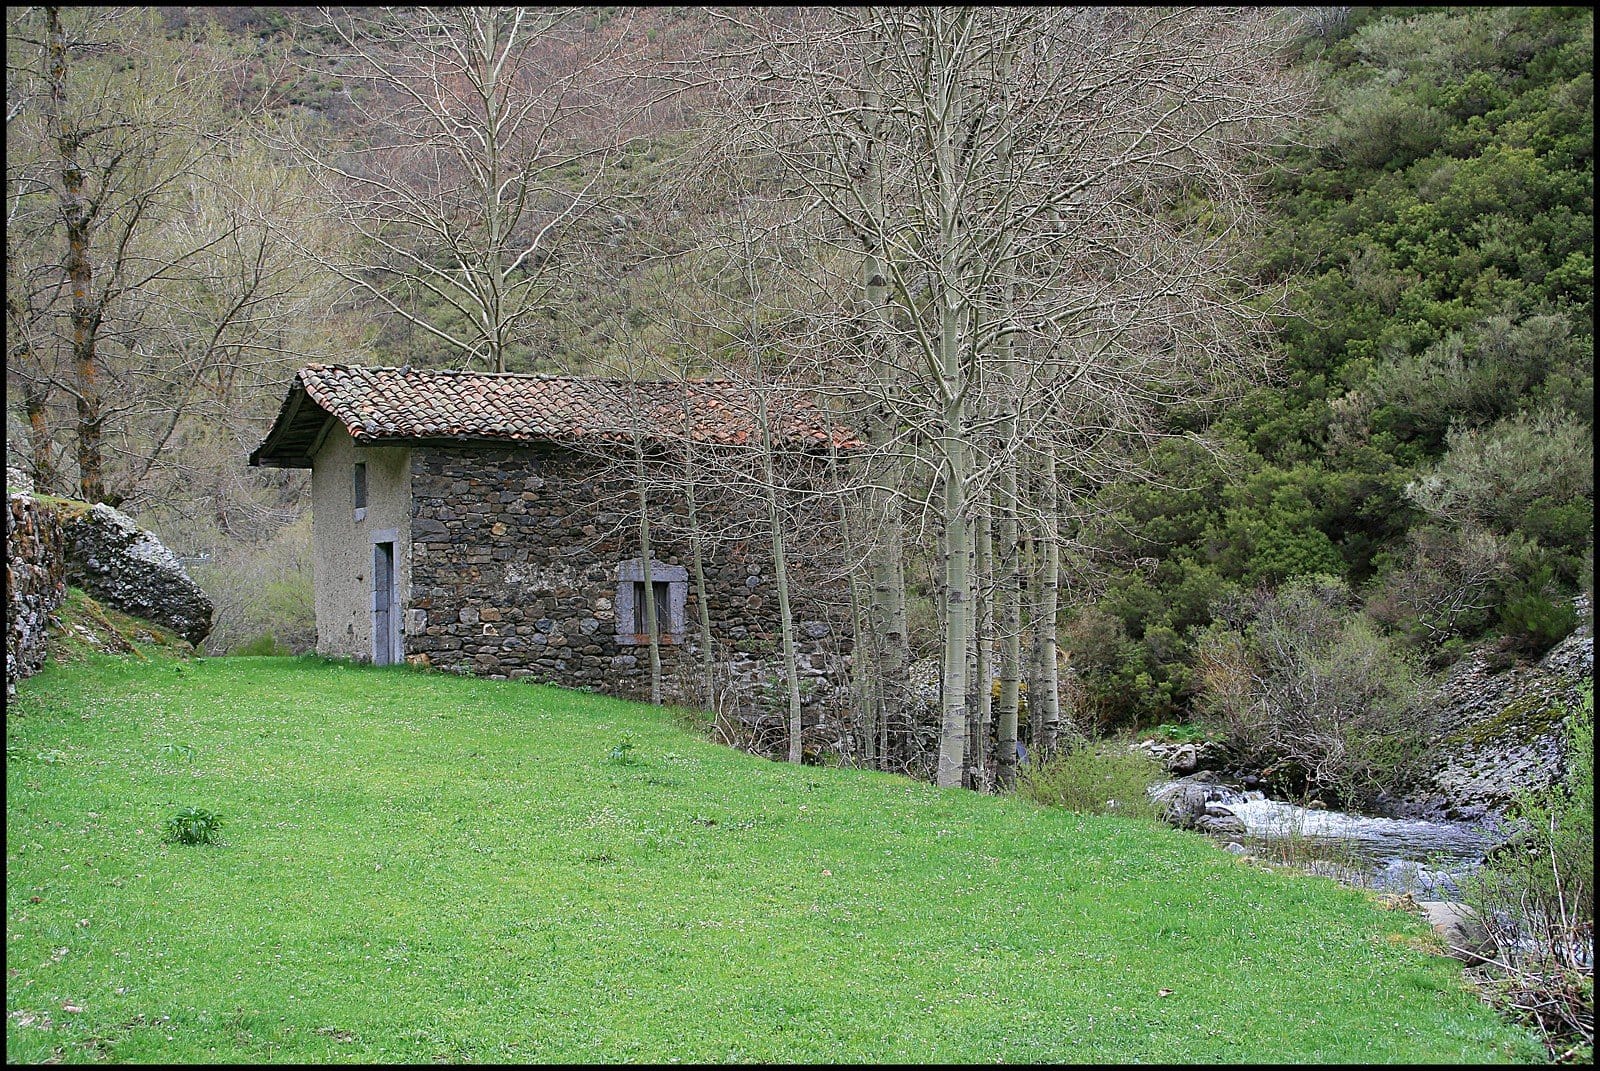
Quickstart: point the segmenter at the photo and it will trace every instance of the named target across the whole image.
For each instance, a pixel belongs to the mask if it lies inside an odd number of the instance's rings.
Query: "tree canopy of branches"
[[[1034,740],[1049,749],[1054,728],[1056,590],[1060,582],[1061,518],[1079,491],[1126,469],[1134,444],[1165,431],[1164,410],[1216,394],[1263,366],[1237,261],[1265,148],[1303,107],[1295,82],[1282,76],[1281,30],[1270,12],[1248,10],[860,8],[727,17],[750,44],[730,57],[726,95],[739,148],[752,148],[787,175],[824,251],[817,276],[830,286],[836,313],[819,328],[853,389],[853,404],[878,454],[899,459],[876,495],[878,513],[899,512],[911,486],[924,486],[939,547],[943,633],[939,784],[960,783],[974,754],[968,695],[976,596],[991,587],[1008,601],[996,620],[1014,638],[1020,629],[1011,600],[1027,582],[1035,631]],[[1002,575],[992,585],[973,574],[980,538],[994,520]],[[1007,642],[1003,677],[1015,677],[1015,646]],[[1023,577],[1022,549],[1030,548],[1035,568]],[[901,571],[891,561],[876,570],[886,579]],[[898,555],[897,539],[879,553]]]
[[[290,235],[268,224],[305,193],[259,146],[260,103],[243,92],[241,58],[224,39],[202,32],[170,36],[151,12],[133,8],[8,8],[7,19],[7,383],[22,393],[27,438],[8,442],[8,450],[27,459],[39,489],[135,507],[161,500],[173,489],[231,485],[216,505],[219,520],[233,507],[262,508],[234,474],[205,466],[214,479],[198,479],[189,464],[217,454],[218,436],[239,428],[241,400],[282,377],[281,368],[330,298],[300,254],[325,242],[326,235],[304,231]]]
[[[504,372],[525,350],[549,307],[558,272],[581,264],[576,224],[605,204],[605,168],[618,152],[624,34],[602,40],[583,31],[580,10],[567,8],[409,7],[330,9],[325,15],[337,44],[325,55],[348,85],[356,135],[335,150],[303,131],[290,133],[291,141],[341,223],[360,238],[332,267],[395,315],[433,340],[455,362]]]

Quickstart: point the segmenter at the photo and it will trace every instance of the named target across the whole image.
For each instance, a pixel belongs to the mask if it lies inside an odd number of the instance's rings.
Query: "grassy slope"
[[[561,690],[292,659],[130,660],[96,657],[25,681],[7,718],[7,1059],[173,1061],[719,1061],[1474,1061],[1539,1058],[1539,1048],[1464,990],[1456,963],[1426,952],[1425,926],[1326,880],[1256,870],[1192,836],[1126,819],[1088,818],[872,773],[786,767],[712,745],[651,708]],[[223,815],[223,844],[188,848],[161,843],[161,819],[189,804]],[[635,765],[607,761],[623,733],[633,733]]]

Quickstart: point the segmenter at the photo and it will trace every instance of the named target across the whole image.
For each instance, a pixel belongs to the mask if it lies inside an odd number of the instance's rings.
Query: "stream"
[[[1219,784],[1210,786],[1209,814],[1230,814],[1245,824],[1244,834],[1207,834],[1225,842],[1236,842],[1255,857],[1289,863],[1347,884],[1388,892],[1413,894],[1417,900],[1445,900],[1459,898],[1459,881],[1478,866],[1498,840],[1492,830],[1473,824],[1361,816],[1332,810],[1313,809],[1268,799],[1259,791],[1242,791]],[[1157,799],[1179,787],[1175,781],[1151,788]]]

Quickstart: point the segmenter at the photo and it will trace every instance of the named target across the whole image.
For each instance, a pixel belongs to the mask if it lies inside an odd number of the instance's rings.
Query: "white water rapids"
[[[1307,869],[1348,883],[1386,891],[1414,893],[1420,900],[1452,896],[1458,891],[1457,880],[1478,866],[1497,839],[1489,829],[1469,824],[1361,816],[1330,810],[1308,808],[1268,799],[1259,791],[1240,791],[1220,785],[1210,786],[1209,814],[1231,814],[1245,825],[1245,834],[1218,835],[1221,839],[1236,841],[1252,854],[1270,859],[1292,844],[1295,858]],[[1174,782],[1152,787],[1151,795],[1158,799],[1181,786]]]

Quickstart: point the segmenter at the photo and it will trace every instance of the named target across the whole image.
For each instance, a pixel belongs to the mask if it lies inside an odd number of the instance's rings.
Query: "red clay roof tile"
[[[291,435],[291,422],[305,428],[309,420],[326,418],[295,405],[296,391],[339,420],[358,442],[373,444],[389,440],[448,439],[562,443],[572,445],[631,442],[636,432],[651,441],[691,440],[705,444],[740,445],[758,440],[759,395],[752,389],[724,380],[641,382],[546,375],[364,367],[315,364],[304,366],[296,375],[272,431],[251,456],[251,464],[308,465],[310,459],[295,453],[305,435]],[[765,394],[776,441],[785,448],[822,449],[830,442],[843,450],[861,445],[849,428],[837,423],[802,390],[784,387],[769,389]]]

